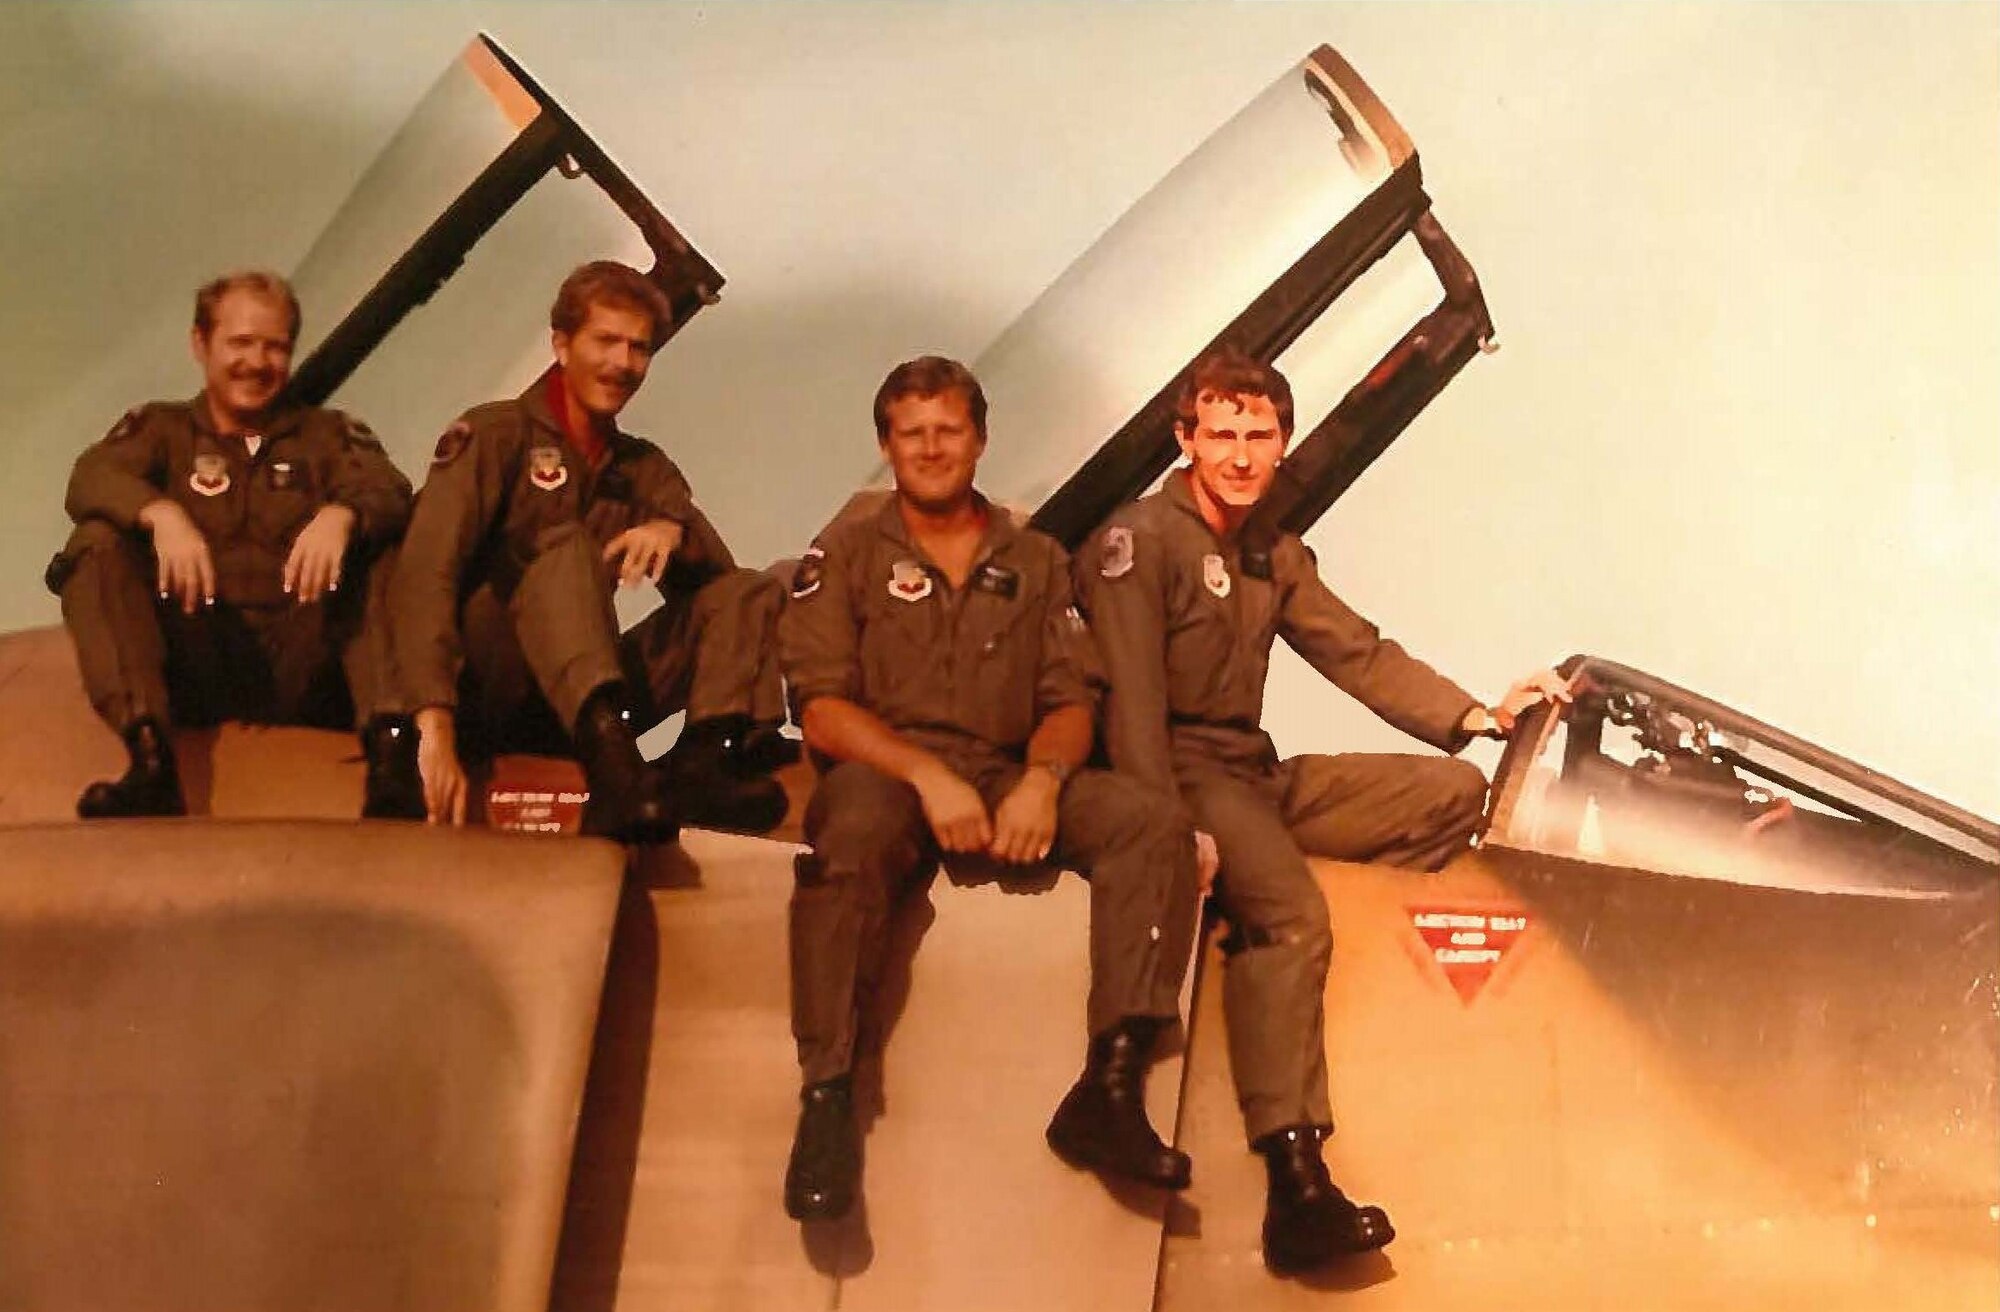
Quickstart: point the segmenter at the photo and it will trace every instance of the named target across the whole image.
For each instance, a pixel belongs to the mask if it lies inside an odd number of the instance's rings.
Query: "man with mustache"
[[[1087,628],[1072,604],[1066,554],[1050,537],[1016,526],[972,486],[986,438],[986,402],[977,380],[958,362],[923,356],[890,372],[873,407],[879,446],[895,474],[894,494],[859,498],[818,537],[797,571],[780,628],[784,670],[807,740],[825,770],[804,817],[811,853],[798,858],[790,921],[793,1025],[803,1077],[802,1108],[783,1193],[787,1213],[799,1220],[837,1219],[853,1206],[862,1167],[851,1080],[859,997],[882,968],[893,904],[943,857],[985,858],[1008,868],[1059,860],[1087,873],[1091,886],[1091,980],[1086,1067],[1048,1125],[1048,1143],[1069,1163],[1174,1189],[1189,1183],[1189,1159],[1162,1143],[1146,1119],[1143,1084],[1155,1037],[1176,1018],[1199,899],[1192,836],[1180,802],[1105,771],[1081,769],[1092,743],[1100,672]]]
[[[123,738],[131,760],[124,777],[90,784],[77,803],[83,818],[183,814],[186,810],[169,736],[172,724],[212,724],[224,718],[334,726],[361,720],[367,768],[363,816],[419,818],[423,813],[411,734],[391,678],[382,571],[374,563],[408,522],[411,489],[365,424],[336,410],[291,405],[283,399],[301,316],[291,287],[278,275],[248,270],[219,277],[198,291],[189,343],[205,385],[195,399],[136,407],[75,462],[66,502],[77,528],[49,566],[46,582],[59,597],[92,705]]]
[[[768,772],[784,759],[782,695],[771,640],[783,590],[771,576],[737,567],[674,463],[654,444],[621,431],[616,422],[672,327],[672,305],[660,290],[629,265],[600,260],[579,267],[563,282],[550,312],[554,366],[519,397],[470,409],[440,438],[397,565],[393,596],[397,656],[407,698],[415,710],[425,805],[432,823],[463,823],[468,790],[459,750],[459,712],[480,750],[572,746],[589,782],[583,832],[630,841],[669,841],[682,821],[761,832],[783,820],[786,796]],[[632,717],[643,727],[685,707],[689,719],[670,756],[656,770],[638,752]],[[613,604],[618,586],[654,587],[663,604],[621,637]]]
[[[1077,558],[1076,577],[1104,656],[1109,682],[1105,737],[1112,765],[1191,808],[1207,870],[1220,866],[1214,893],[1228,921],[1224,1001],[1233,1075],[1251,1146],[1266,1158],[1268,1197],[1263,1236],[1265,1258],[1274,1271],[1295,1272],[1389,1243],[1394,1233],[1382,1208],[1354,1205],[1331,1181],[1319,1146],[1332,1129],[1325,1057],[1323,999],[1332,945],[1327,908],[1303,853],[1430,871],[1466,848],[1482,816],[1487,781],[1475,766],[1443,756],[1348,754],[1280,759],[1260,723],[1271,644],[1280,635],[1324,676],[1395,726],[1450,754],[1479,736],[1505,737],[1517,715],[1544,698],[1569,699],[1566,683],[1550,669],[1531,673],[1491,709],[1387,639],[1327,589],[1306,546],[1285,533],[1266,552],[1244,544],[1239,531],[1269,487],[1294,425],[1291,388],[1279,370],[1225,347],[1196,361],[1181,383],[1174,432],[1187,465],[1170,473],[1162,490],[1120,509]]]

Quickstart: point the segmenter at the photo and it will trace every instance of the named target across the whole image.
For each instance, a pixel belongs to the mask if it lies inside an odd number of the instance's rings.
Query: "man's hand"
[[[1205,831],[1196,830],[1193,835],[1196,849],[1199,894],[1204,897],[1211,891],[1219,868],[1219,853],[1213,836]]]
[[[347,506],[329,503],[321,508],[296,537],[283,569],[283,586],[301,605],[314,602],[339,586],[344,558],[356,519],[355,512]]]
[[[1043,768],[1028,768],[1003,800],[994,815],[993,835],[987,850],[994,859],[1013,864],[1027,864],[1044,860],[1052,848],[1056,832],[1060,786],[1053,774]]]
[[[186,614],[193,614],[199,605],[213,603],[216,590],[215,571],[207,542],[200,530],[177,502],[163,498],[148,503],[139,511],[138,522],[151,533],[158,569],[156,585],[160,598],[178,597]]]
[[[918,792],[924,814],[941,848],[948,852],[968,853],[986,851],[993,840],[993,830],[983,802],[976,790],[941,762],[931,761],[913,773],[908,781]]]
[[[1571,684],[1552,669],[1542,669],[1523,677],[1511,686],[1499,704],[1493,708],[1493,714],[1503,732],[1511,734],[1518,716],[1545,700],[1556,703],[1570,703],[1573,699]]]
[[[430,705],[417,711],[414,717],[418,732],[418,767],[422,783],[428,823],[461,826],[465,823],[468,783],[455,748],[455,723],[451,709]]]
[[[639,524],[621,533],[605,546],[602,558],[607,563],[623,558],[620,570],[620,586],[636,586],[642,579],[655,584],[659,582],[673,554],[681,545],[684,534],[683,525],[671,520],[659,519]]]

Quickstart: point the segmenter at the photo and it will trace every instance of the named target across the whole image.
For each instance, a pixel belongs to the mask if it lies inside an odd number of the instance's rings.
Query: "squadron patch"
[[[560,448],[551,446],[538,446],[530,450],[530,482],[540,490],[552,492],[567,484],[569,474]]]
[[[114,425],[104,440],[108,442],[119,442],[132,436],[136,430],[142,415],[142,407],[134,407],[126,412],[122,418]]]
[[[826,552],[816,544],[807,549],[794,572],[789,595],[794,599],[801,599],[811,596],[819,589],[823,580],[823,570]]]
[[[222,494],[229,489],[231,482],[227,460],[222,455],[210,452],[195,454],[193,461],[193,469],[188,480],[190,488],[202,496],[211,497]]]
[[[292,489],[297,483],[297,473],[295,465],[289,461],[274,461],[267,467],[267,483],[271,489],[279,491]]]
[[[365,422],[351,416],[343,415],[345,428],[344,437],[348,445],[378,451],[383,449],[381,441]]]
[[[1019,572],[1013,569],[989,563],[982,566],[974,576],[973,585],[976,590],[993,594],[1011,600],[1017,595],[1019,583]]]
[[[461,420],[452,424],[440,437],[435,446],[431,463],[434,467],[447,465],[457,459],[470,444],[472,436],[471,428],[465,421]]]
[[[1203,581],[1206,588],[1217,598],[1228,598],[1232,589],[1232,580],[1223,557],[1218,554],[1211,553],[1203,557]]]
[[[897,599],[909,602],[921,601],[931,595],[934,587],[933,581],[928,571],[919,562],[908,560],[899,560],[892,565],[892,576],[888,585],[889,595]]]
[[[1106,578],[1122,577],[1132,569],[1135,558],[1135,546],[1132,531],[1125,527],[1112,527],[1105,531],[1100,570],[1101,575]]]

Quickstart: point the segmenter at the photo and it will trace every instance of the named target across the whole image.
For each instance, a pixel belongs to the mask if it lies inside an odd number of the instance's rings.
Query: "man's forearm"
[[[902,781],[911,782],[926,769],[943,765],[937,757],[901,735],[871,711],[847,699],[834,696],[818,696],[807,703],[801,715],[801,726],[807,746],[837,760],[861,762]]]
[[[1056,708],[1043,717],[1031,736],[1026,748],[1026,760],[1031,765],[1056,764],[1065,776],[1082,765],[1090,756],[1094,735],[1094,722],[1090,710],[1083,705],[1071,704]]]

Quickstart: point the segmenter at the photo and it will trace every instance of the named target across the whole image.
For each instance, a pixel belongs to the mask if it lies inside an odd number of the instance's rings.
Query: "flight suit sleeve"
[[[779,659],[795,721],[814,698],[827,695],[857,701],[860,690],[859,628],[850,577],[855,564],[839,535],[824,531],[807,551],[795,571],[778,627]]]
[[[1130,528],[1115,526],[1096,533],[1078,556],[1074,572],[1108,684],[1103,720],[1103,734],[1112,767],[1167,796],[1178,798],[1170,756],[1166,652],[1168,575],[1164,550]]]
[[[392,622],[398,666],[411,707],[454,706],[463,653],[458,614],[460,580],[472,556],[499,517],[525,447],[524,421],[469,415],[455,422],[439,440],[422,493],[416,500],[391,585]]]
[[[688,481],[670,458],[654,449],[639,463],[635,472],[635,507],[644,519],[666,519],[686,526],[697,514]]]
[[[1051,542],[1045,591],[1045,613],[1042,619],[1042,646],[1036,686],[1036,723],[1053,711],[1067,705],[1082,705],[1095,714],[1103,694],[1105,680],[1102,663],[1086,621],[1075,601],[1070,558],[1062,549]]]
[[[136,528],[141,508],[162,497],[167,468],[167,427],[143,407],[128,412],[104,437],[81,453],[75,462],[67,488],[65,506],[73,521],[80,523],[89,518],[103,519],[126,531]]]
[[[410,518],[413,496],[410,482],[389,458],[380,441],[365,423],[348,415],[340,415],[340,446],[328,488],[328,501],[348,507],[357,516],[351,540],[358,546],[377,547],[394,541],[404,533]]]
[[[1282,598],[1278,630],[1287,643],[1325,677],[1395,727],[1441,750],[1455,753],[1471,741],[1460,725],[1467,712],[1480,704],[1476,698],[1392,641],[1381,637],[1377,627],[1356,613],[1326,587],[1305,547],[1295,539],[1283,544],[1274,556]]]
[[[684,582],[695,583],[734,567],[734,559],[714,525],[692,500],[691,486],[671,458],[649,445],[645,458],[636,463],[633,476],[633,506],[636,522],[667,520],[683,526],[683,538],[674,555],[674,568]]]

